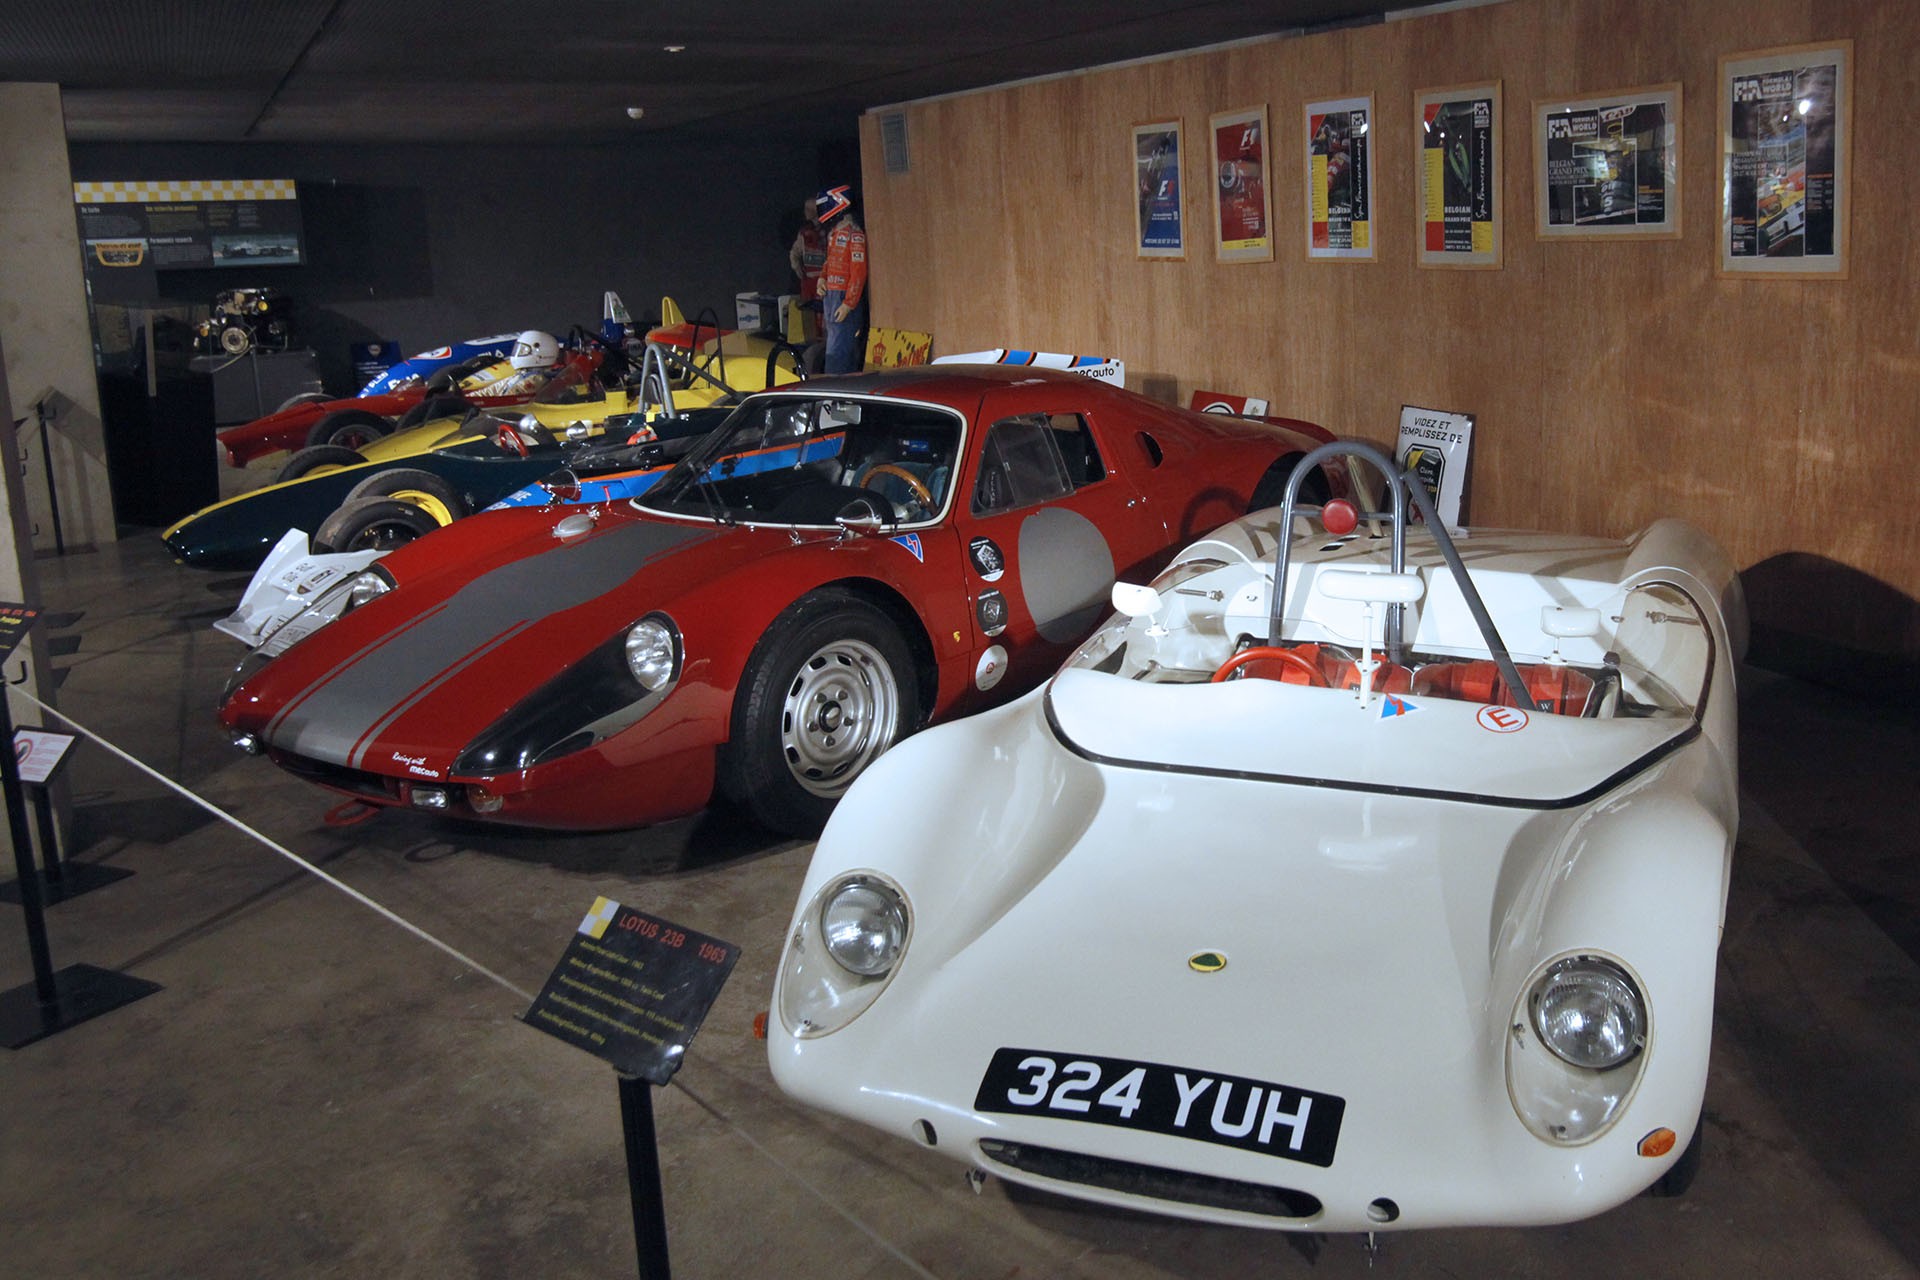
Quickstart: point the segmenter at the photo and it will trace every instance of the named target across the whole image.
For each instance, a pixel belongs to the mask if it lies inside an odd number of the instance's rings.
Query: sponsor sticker
[[[969,550],[971,562],[984,581],[993,582],[1001,578],[1005,570],[1005,562],[1003,552],[991,538],[981,536],[972,539]]]
[[[978,598],[976,604],[977,619],[984,634],[989,637],[996,637],[1005,631],[1008,621],[1008,606],[1002,593],[996,590],[983,592]]]
[[[1524,709],[1500,706],[1482,706],[1476,716],[1476,720],[1482,728],[1494,733],[1510,733],[1525,729],[1530,717]]]

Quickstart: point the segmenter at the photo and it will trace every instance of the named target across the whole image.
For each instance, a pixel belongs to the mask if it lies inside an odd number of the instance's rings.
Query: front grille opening
[[[1275,1218],[1308,1219],[1321,1213],[1323,1206],[1316,1196],[1294,1189],[1204,1175],[1021,1143],[984,1139],[978,1145],[983,1154],[998,1163],[1036,1176],[1140,1197]]]
[[[368,799],[377,803],[399,804],[400,796],[397,783],[380,775],[353,769],[271,748],[268,757],[296,776],[340,792]]]

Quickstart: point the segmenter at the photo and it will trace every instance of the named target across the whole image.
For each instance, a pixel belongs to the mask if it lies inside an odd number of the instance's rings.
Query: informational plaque
[[[37,785],[46,783],[63,760],[76,739],[74,735],[21,726],[15,730],[14,737],[16,759],[21,782]]]
[[[0,602],[0,662],[9,657],[24,637],[39,611],[15,602]]]
[[[586,915],[548,981],[522,1018],[530,1025],[606,1061],[625,1074],[662,1086],[668,1083],[731,972],[739,952],[735,946],[600,896]]]

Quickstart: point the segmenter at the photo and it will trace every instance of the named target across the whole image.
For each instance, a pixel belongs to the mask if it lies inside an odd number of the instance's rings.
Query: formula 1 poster
[[[1534,103],[1537,235],[1544,238],[1677,238],[1681,233],[1679,171],[1681,86],[1672,84],[1563,101]]]
[[[1368,260],[1374,258],[1371,212],[1371,123],[1373,112],[1371,96],[1307,103],[1305,108],[1307,140],[1307,257],[1321,259]]]
[[[1136,207],[1136,256],[1147,258],[1182,259],[1185,255],[1183,205],[1181,179],[1181,121],[1174,120],[1137,124],[1132,127],[1132,163],[1135,179]]]
[[[1503,263],[1501,175],[1501,87],[1498,81],[1483,85],[1421,91],[1416,95],[1415,112],[1420,130],[1418,153],[1421,227],[1416,260],[1420,265],[1498,268]]]
[[[1825,46],[1804,46],[1737,55],[1721,59],[1719,116],[1722,139],[1723,189],[1719,272],[1844,278],[1847,274],[1846,243],[1850,194],[1851,41]]]
[[[1210,120],[1215,171],[1214,202],[1217,261],[1225,262],[1271,261],[1273,256],[1267,150],[1268,125],[1266,108],[1262,106],[1213,115]]]

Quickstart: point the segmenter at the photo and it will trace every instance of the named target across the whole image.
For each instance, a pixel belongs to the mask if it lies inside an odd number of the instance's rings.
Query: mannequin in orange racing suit
[[[829,224],[826,261],[820,280],[826,336],[824,371],[829,374],[859,372],[862,366],[858,337],[865,320],[864,292],[867,278],[867,244],[865,234],[844,186],[822,194],[815,204],[819,221]]]

